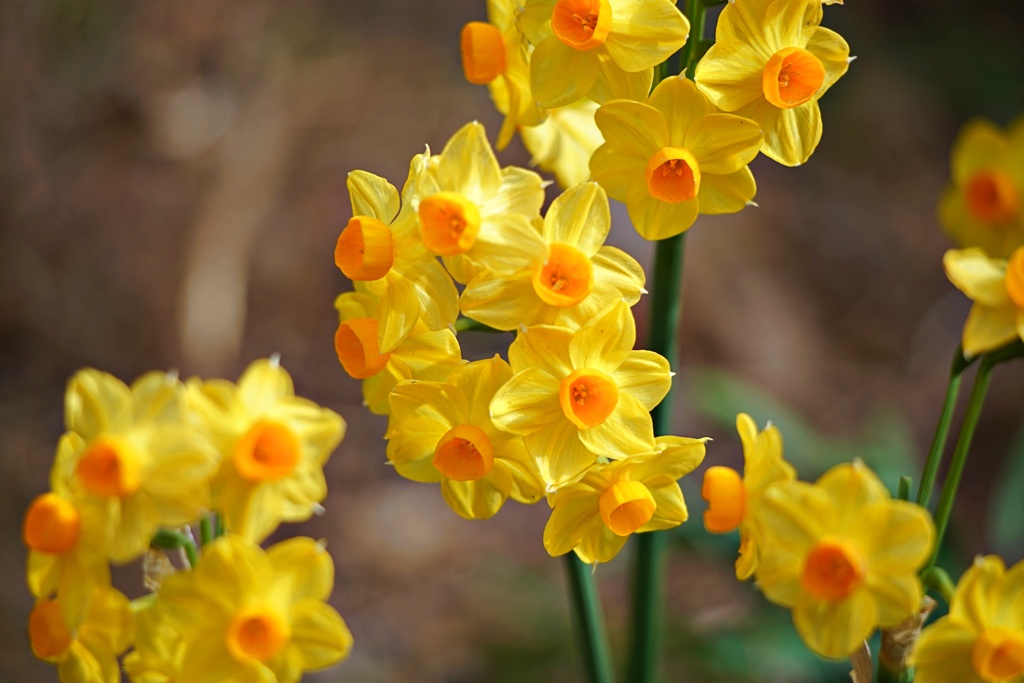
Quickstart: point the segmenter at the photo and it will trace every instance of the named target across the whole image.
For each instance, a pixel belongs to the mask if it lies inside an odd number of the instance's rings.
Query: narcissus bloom
[[[323,546],[308,538],[295,538],[275,545],[265,552],[253,542],[230,534],[205,546],[200,564],[190,572],[180,572],[165,578],[158,595],[158,608],[183,639],[179,680],[200,683],[227,681],[271,681],[295,683],[305,672],[324,668],[343,660],[350,651],[353,636],[336,610],[325,603],[333,587],[334,564]]]
[[[455,322],[458,314],[458,294],[451,279],[432,253],[423,244],[418,233],[415,215],[411,208],[411,187],[416,186],[413,176],[425,167],[427,154],[423,154],[413,161],[404,199],[400,198],[397,189],[381,177],[362,171],[350,172],[347,183],[353,207],[353,217],[339,236],[335,251],[335,263],[346,276],[355,281],[357,291],[365,291],[380,298],[378,325],[378,343],[383,350],[390,351],[405,337],[420,319],[429,330],[443,329]]]
[[[977,119],[965,124],[951,151],[951,182],[944,192],[938,208],[938,216],[947,234],[961,247],[979,247],[994,258],[1007,258],[1015,250],[1024,245],[1024,142],[1024,117],[1011,124],[1005,133],[986,120]]]
[[[592,465],[579,480],[556,491],[549,498],[552,512],[544,532],[544,546],[553,557],[573,550],[584,563],[608,562],[619,552],[631,534],[668,529],[679,525],[688,518],[687,508],[677,480],[695,469],[703,459],[705,452],[704,440],[668,436],[657,438],[655,448],[651,453],[633,455],[623,460]]]
[[[33,652],[37,658],[56,664],[61,683],[116,683],[121,680],[117,657],[131,645],[134,637],[134,623],[130,603],[124,595],[108,585],[93,586],[93,593],[88,602],[88,609],[79,622],[68,622],[58,598],[38,601],[29,616],[28,630]]]
[[[222,466],[212,482],[213,498],[212,507],[222,513],[228,531],[259,541],[266,537],[283,521],[293,522],[308,519],[327,492],[322,467],[344,435],[346,424],[339,415],[306,399],[295,396],[291,377],[274,359],[253,362],[243,374],[237,386],[225,380],[200,381],[196,379],[189,382],[189,402],[222,456]]]
[[[426,172],[418,176],[413,207],[417,212],[422,241],[433,253],[440,255],[453,278],[460,283],[467,283],[481,266],[496,271],[503,271],[508,256],[518,263],[518,257],[533,255],[544,248],[531,222],[538,216],[544,197],[542,180],[536,173],[516,167],[500,168],[481,124],[474,122],[465,126],[451,138],[440,155],[431,158]]]
[[[130,387],[106,373],[89,369],[80,371],[71,379],[65,397],[65,423],[71,433],[57,454],[53,475],[56,490],[66,491],[83,517],[88,516],[103,532],[102,548],[114,562],[125,562],[144,553],[157,528],[189,525],[209,503],[208,480],[219,464],[219,457],[208,441],[195,430],[186,412],[184,385],[170,374],[153,372],[140,378]]]
[[[500,429],[524,436],[528,450],[538,462],[541,475],[550,489],[572,480],[601,457],[617,459],[655,449],[650,410],[662,400],[670,388],[672,374],[664,357],[649,351],[634,351],[635,324],[628,305],[620,300],[578,330],[539,324],[520,333],[509,349],[509,358],[514,375],[495,395],[490,404],[491,419]]]
[[[454,370],[444,382],[410,381],[399,383],[390,394],[391,418],[388,433],[388,457],[400,475],[416,481],[440,483],[444,499],[455,512],[466,519],[487,519],[494,515],[509,497],[519,502],[534,503],[543,495],[543,487],[534,462],[527,452],[522,437],[500,431],[492,423],[487,408],[494,394],[512,375],[511,367],[496,355],[493,359],[466,364]]]
[[[23,540],[28,548],[27,579],[29,589],[36,598],[44,599],[59,593],[61,606],[67,623],[77,623],[87,607],[95,585],[110,584],[109,566],[104,547],[106,533],[102,514],[93,506],[78,506],[66,493],[48,492],[37,497],[30,505],[26,513],[23,526]],[[79,442],[72,434],[65,434],[58,447],[58,451],[74,448]]]
[[[759,514],[761,525],[760,561],[755,579],[769,600],[792,609],[794,625],[808,647],[825,658],[846,658],[877,626],[893,627],[918,610],[923,592],[917,572],[930,555],[935,535],[931,517],[925,509],[906,501],[894,500],[879,479],[859,461],[831,468],[814,485],[796,481],[779,482],[764,491]]]
[[[123,663],[125,671],[133,683],[173,683],[181,680],[180,671],[184,645],[182,637],[170,624],[158,607],[157,594],[152,594],[132,602],[132,607],[135,613],[136,636],[133,650],[126,655]]]
[[[351,292],[340,295],[335,302],[341,320],[334,339],[336,353],[342,366],[351,377],[362,380],[364,400],[371,413],[388,414],[388,394],[398,382],[409,379],[444,381],[450,371],[462,363],[461,352],[454,333],[449,328],[431,332],[422,323],[418,323],[401,343],[389,352],[382,352],[377,341],[379,299],[366,294]]]
[[[538,125],[520,128],[520,134],[524,145],[532,156],[530,164],[552,173],[561,187],[567,188],[585,181],[590,177],[589,161],[594,152],[604,141],[593,117],[598,105],[590,100],[581,100],[576,103],[550,110],[546,119]]]
[[[521,263],[517,270],[508,274],[495,275],[487,271],[480,272],[464,289],[460,304],[465,315],[497,329],[508,330],[536,324],[551,324],[577,328],[618,299],[634,305],[643,293],[644,274],[640,265],[630,256],[619,249],[603,245],[611,225],[607,196],[597,183],[587,183],[572,187],[552,202],[540,232],[546,248],[537,257]]]
[[[658,240],[678,234],[691,227],[698,213],[715,214],[738,212],[751,201],[756,191],[755,181],[747,165],[757,155],[762,139],[760,125],[748,119],[720,112],[689,80],[681,76],[661,81],[646,103],[614,100],[601,107],[594,117],[606,141],[595,153],[590,162],[592,177],[614,198],[625,202],[635,228],[645,239]]]
[[[847,70],[850,59],[848,44],[837,33],[819,26],[822,16],[822,0],[744,0],[728,3],[718,19],[715,43],[695,67],[695,81],[720,109],[758,121],[764,132],[763,154],[783,164],[793,166],[805,163],[818,144],[823,131],[818,100]]]
[[[754,573],[758,565],[759,509],[763,494],[768,487],[778,482],[795,480],[795,470],[783,459],[781,434],[772,424],[759,432],[749,415],[742,413],[737,416],[736,426],[742,442],[745,462],[743,476],[728,467],[714,466],[706,469],[702,489],[702,496],[708,503],[708,508],[704,513],[704,525],[711,533],[725,533],[738,528],[741,542],[736,567],[737,579],[746,580]]]
[[[649,91],[653,76],[652,69],[684,45],[689,33],[689,22],[670,0],[528,0],[518,18],[520,28],[535,48],[530,60],[532,91],[537,102],[547,109],[570,104],[585,96],[600,103],[616,98],[643,99]]]
[[[1010,256],[1009,261],[990,258],[979,248],[946,251],[943,263],[947,276],[954,285],[974,301],[963,330],[962,343],[964,355],[970,357],[996,349],[1018,338],[1024,340],[1024,247],[1020,247]]]
[[[977,557],[974,564],[961,578],[951,602],[948,616],[941,618],[922,632],[911,655],[911,663],[915,668],[914,680],[920,683],[1021,683],[1024,679],[1024,561],[1006,571],[1003,561],[995,556]]]
[[[516,24],[515,15],[521,8],[521,0],[487,0],[488,22],[470,22],[462,28],[460,43],[464,75],[469,82],[488,86],[496,107],[505,117],[496,145],[500,151],[507,146],[518,127],[536,125],[544,119],[546,112],[534,102],[530,87],[529,54],[532,50]]]

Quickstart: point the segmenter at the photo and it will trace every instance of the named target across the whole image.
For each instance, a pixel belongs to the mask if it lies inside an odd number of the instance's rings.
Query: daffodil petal
[[[1009,307],[995,308],[975,304],[970,311],[963,330],[962,343],[965,356],[973,357],[998,348],[1019,337],[1018,328],[1018,309]]]
[[[978,634],[966,625],[949,618],[944,618],[936,622],[922,632],[910,655],[910,662],[915,668],[915,681],[922,683],[983,683],[982,679],[978,678],[973,668],[971,660],[971,651]]]
[[[574,369],[588,368],[612,374],[633,351],[636,339],[635,323],[629,306],[620,300],[610,306],[574,334],[569,344],[569,357]]]
[[[527,449],[536,460],[541,478],[549,486],[559,486],[577,477],[588,467],[596,462],[598,456],[590,450],[581,442],[579,428],[560,415],[558,419],[539,431],[525,435],[524,439]]]
[[[579,544],[583,537],[591,533],[596,524],[602,524],[597,512],[597,495],[588,491],[579,491],[560,497],[553,509],[544,530],[543,539],[544,547],[551,556],[560,556],[570,551]]]
[[[611,225],[611,218],[606,192],[596,183],[584,183],[571,188],[556,198],[548,210],[544,220],[543,235],[549,242],[561,243],[574,247],[589,258],[595,255],[606,239]]]
[[[810,600],[794,606],[793,613],[794,625],[805,643],[812,651],[826,658],[837,659],[845,658],[871,634],[877,623],[877,610],[875,602],[870,593],[860,589],[845,599],[835,602]]]
[[[630,189],[626,199],[627,210],[634,227],[643,238],[650,240],[661,240],[681,233],[690,228],[695,221],[699,210],[698,200],[685,201],[674,203],[665,202],[651,197],[643,185],[634,185]]]
[[[531,58],[531,79],[534,98],[540,106],[549,109],[568,105],[587,95],[597,80],[600,71],[598,56],[592,51],[580,51],[566,45],[552,34],[537,45]]]
[[[1006,263],[990,258],[981,248],[969,248],[961,250],[948,250],[943,257],[943,266],[950,281],[967,296],[981,305],[992,308],[1007,307],[1010,303],[1005,283],[1006,273]]]
[[[755,121],[728,114],[710,114],[694,121],[687,130],[683,146],[696,157],[702,174],[727,175],[743,169],[757,154],[761,146],[762,136],[760,127]]]
[[[605,139],[614,141],[613,148],[623,153],[632,154],[643,160],[645,165],[650,156],[669,143],[669,131],[664,118],[658,110],[646,104],[632,101],[618,101],[601,106],[595,114],[595,120]]]
[[[764,98],[761,80],[761,74],[770,55],[763,56],[747,43],[736,40],[723,40],[719,39],[708,51],[696,66],[695,79],[697,86],[723,111],[732,112]]]
[[[570,358],[569,347],[574,333],[567,328],[547,326],[535,326],[520,331],[510,346],[508,354],[513,373],[517,373],[529,367],[539,367],[552,377],[552,385],[556,391],[559,382],[573,371],[574,367]]]
[[[530,367],[512,377],[494,396],[490,404],[491,419],[498,428],[515,434],[526,435],[542,430],[554,422],[566,421],[559,402],[559,384],[549,373],[538,367]]]
[[[399,213],[400,205],[400,199],[397,189],[384,178],[365,171],[358,170],[348,173],[347,184],[354,216],[367,216],[378,219],[386,225],[390,224]]]
[[[743,210],[753,199],[756,194],[756,182],[752,173],[748,167],[744,167],[732,173],[725,175],[703,175],[701,184],[697,197],[700,213],[710,215],[733,213]]]
[[[669,0],[617,0],[614,5],[611,27],[605,47],[617,65],[630,73],[653,67],[666,59],[686,42],[690,28],[688,20]]]
[[[629,72],[622,69],[606,54],[599,54],[596,61],[597,69],[597,76],[586,96],[590,99],[600,104],[619,99],[638,101],[644,100],[650,91],[653,80],[653,69],[648,68],[637,72]]]
[[[647,102],[661,113],[666,123],[669,135],[667,144],[677,147],[687,147],[685,140],[691,125],[700,118],[717,112],[716,107],[706,95],[698,89],[694,82],[682,75],[665,78],[655,88]],[[696,155],[695,150],[689,150]]]
[[[648,412],[663,400],[671,386],[671,371],[668,361],[659,354],[644,350],[635,350],[627,355],[614,374],[614,379],[620,391],[626,392],[637,398]]]

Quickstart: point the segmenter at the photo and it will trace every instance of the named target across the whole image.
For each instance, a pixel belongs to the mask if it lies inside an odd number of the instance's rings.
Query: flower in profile
[[[994,258],[1008,258],[1013,251],[1024,245],[1024,166],[1019,162],[1024,156],[1024,118],[1019,118],[1010,125],[1005,133],[985,119],[974,119],[962,128],[951,150],[951,181],[943,193],[938,209],[938,216],[946,233],[961,247],[979,247]]]
[[[762,138],[760,127],[752,120],[718,112],[711,102],[692,82],[681,76],[662,80],[646,102],[614,101],[602,106],[594,117],[606,141],[595,153],[590,162],[592,177],[614,198],[625,202],[634,226],[645,239],[659,240],[681,233],[693,224],[698,213],[717,214],[737,212],[751,202],[756,190],[755,180],[747,165],[757,154]]]
[[[457,514],[468,519],[487,519],[494,515],[509,497],[522,503],[534,503],[543,495],[543,485],[521,437],[497,429],[492,422],[487,409],[493,395],[513,375],[510,366],[496,355],[493,359],[469,363],[453,370],[444,382],[419,381],[399,383],[390,394],[391,419],[388,431],[388,457],[400,475],[416,481],[439,482],[444,499]]]
[[[796,481],[779,482],[764,491],[760,507],[759,564],[755,579],[769,600],[792,609],[794,625],[807,646],[816,653],[827,658],[846,658],[877,626],[894,627],[918,609],[923,593],[917,572],[930,555],[935,535],[932,519],[925,509],[903,500],[894,500],[879,479],[859,461],[831,468],[814,485]]]
[[[242,537],[228,534],[205,546],[201,562],[192,571],[175,573],[164,580],[158,595],[158,607],[172,628],[183,638],[179,680],[200,683],[219,681],[271,681],[295,683],[303,673],[331,666],[348,656],[353,639],[340,614],[325,602],[333,588],[333,562],[323,546],[308,538],[296,538],[281,542],[264,552],[258,545]]]
[[[593,117],[598,105],[590,100],[581,100],[575,103],[547,111],[549,115],[540,124],[520,128],[520,135],[524,145],[531,156],[531,164],[552,173],[561,187],[567,188],[588,180],[590,176],[589,161],[596,149],[604,142]]]
[[[578,328],[616,300],[622,300],[631,305],[635,304],[643,293],[644,275],[642,268],[631,256],[616,248],[603,245],[611,225],[607,195],[596,183],[585,183],[571,188],[554,200],[547,213],[540,231],[545,247],[544,251],[532,260],[522,262],[515,272],[498,275],[483,270],[465,288],[460,303],[465,315],[494,328],[505,330],[537,324],[547,324]]]
[[[962,345],[965,356],[972,357],[998,348],[1018,338],[1024,340],[1024,247],[1018,247],[1007,260],[992,259],[979,248],[947,251],[942,260],[947,276],[954,285],[974,301],[963,330]]]
[[[619,552],[631,534],[672,528],[686,521],[688,514],[682,492],[676,481],[700,465],[705,453],[704,439],[665,436],[656,438],[655,448],[647,453],[633,455],[621,460],[595,464],[588,468],[579,480],[562,487],[549,496],[552,512],[544,532],[544,545],[550,555],[558,556],[573,550],[584,563],[608,562]]]
[[[730,3],[723,9],[717,24],[716,41],[696,66],[695,81],[720,109],[755,120],[764,131],[763,153],[781,164],[795,166],[806,162],[818,144],[823,130],[818,100],[847,70],[850,61],[848,44],[837,33],[819,26],[822,16],[822,0],[744,0]]]
[[[222,464],[211,485],[213,493],[212,507],[222,513],[228,531],[259,541],[266,537],[283,521],[293,522],[308,519],[327,494],[322,467],[345,434],[345,423],[339,415],[295,394],[291,378],[275,358],[253,362],[244,372],[237,386],[225,380],[202,381],[195,379],[189,381],[189,402],[222,456]]]
[[[536,125],[546,117],[546,111],[535,104],[530,87],[529,53],[532,49],[520,31],[514,17],[521,8],[521,0],[487,0],[487,22],[470,22],[463,27],[460,38],[460,45],[464,75],[470,83],[488,86],[496,108],[505,116],[496,145],[498,150],[504,149],[509,143],[518,127]]]
[[[570,104],[586,96],[600,103],[616,98],[643,99],[649,90],[653,77],[652,68],[664,61],[685,44],[690,30],[689,22],[670,0],[528,0],[518,18],[519,27],[535,48],[530,60],[532,92],[539,105],[549,109]]]
[[[131,646],[134,636],[134,621],[129,601],[123,594],[108,585],[94,585],[87,609],[79,621],[69,622],[60,603],[60,597],[38,601],[29,616],[28,632],[34,654],[40,659],[56,664],[61,683],[116,683],[121,680],[117,657]]]
[[[568,482],[602,457],[617,459],[636,453],[651,452],[655,447],[650,410],[664,398],[670,388],[671,376],[667,360],[654,352],[633,350],[636,326],[628,305],[620,300],[600,313],[576,332],[564,327],[537,325],[519,333],[509,349],[509,358],[514,376],[498,390],[490,404],[491,419],[498,428],[524,437],[529,452],[538,462],[541,476],[550,489]]]
[[[481,124],[474,122],[463,127],[449,140],[441,154],[430,159],[426,172],[418,175],[413,203],[423,243],[435,254],[440,255],[453,278],[460,283],[467,283],[482,265],[494,271],[506,270],[506,261],[517,262],[523,256],[530,257],[544,248],[531,222],[538,216],[544,197],[542,180],[536,173],[516,167],[500,168]]]
[[[388,395],[397,383],[409,379],[442,381],[456,367],[462,363],[461,351],[454,333],[449,328],[431,332],[422,322],[415,325],[409,335],[390,351],[383,351],[379,345],[377,331],[380,299],[364,293],[350,292],[340,295],[335,302],[340,321],[334,340],[335,348],[339,361],[349,376],[363,381],[363,400],[372,413],[388,415]]]
[[[363,171],[350,172],[347,182],[353,209],[353,216],[339,236],[335,251],[335,263],[344,274],[355,282],[356,290],[368,292],[380,298],[378,341],[381,348],[390,350],[410,333],[416,322],[422,320],[429,330],[443,329],[454,322],[458,314],[458,294],[450,278],[432,253],[423,245],[418,233],[415,216],[411,208],[411,188],[415,186],[414,176],[426,166],[426,153],[413,160],[404,198],[400,198],[397,189],[384,179]]]
[[[781,435],[776,427],[769,425],[760,433],[749,415],[741,413],[737,415],[736,427],[742,441],[744,457],[744,472],[742,476],[731,468],[720,466],[709,467],[705,472],[701,495],[708,503],[708,508],[704,513],[704,525],[711,533],[726,533],[738,528],[740,536],[740,553],[735,566],[737,578],[744,581],[750,577],[758,567],[759,508],[765,489],[778,482],[795,480],[795,472],[792,466],[783,459]]]
[[[205,438],[193,427],[186,410],[184,385],[172,374],[154,372],[143,376],[130,387],[110,375],[89,368],[73,375],[65,394],[65,423],[71,433],[58,451],[53,472],[54,489],[66,493],[80,514],[103,532],[100,546],[114,562],[126,562],[144,553],[158,528],[189,525],[209,503],[208,480],[218,466],[219,457]]]
[[[911,663],[915,668],[915,681],[922,683],[991,683],[996,682],[1019,683],[1024,677],[1024,561],[1007,570],[999,556],[977,557],[972,566],[960,579],[950,605],[949,614],[924,629],[911,654]]]

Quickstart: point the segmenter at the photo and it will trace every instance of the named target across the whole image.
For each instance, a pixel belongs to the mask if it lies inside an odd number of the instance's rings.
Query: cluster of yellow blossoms
[[[29,618],[29,636],[36,656],[56,664],[62,683],[113,683],[120,680],[119,656],[133,681],[297,681],[305,670],[321,668],[342,660],[351,647],[351,635],[338,613],[324,602],[333,588],[333,562],[322,544],[307,538],[290,539],[265,551],[257,545],[284,521],[303,521],[315,513],[327,493],[322,467],[343,436],[346,425],[339,415],[295,395],[290,377],[274,358],[251,364],[237,385],[223,380],[181,382],[174,374],[151,372],[129,385],[97,370],[82,370],[70,380],[65,399],[65,433],[60,440],[51,476],[51,491],[35,498],[25,516],[23,537],[29,551],[27,584],[38,601]],[[110,564],[142,558],[151,595],[131,602],[110,584]],[[164,551],[175,547],[183,553],[178,572]],[[193,538],[191,524],[201,527],[201,556]]]
[[[948,251],[943,259],[947,275],[954,285],[974,301],[963,331],[963,351],[966,356],[973,357],[999,348],[1017,339],[1024,340],[1024,118],[1018,118],[1004,133],[988,121],[976,120],[966,125],[954,145],[951,156],[952,180],[939,205],[939,217],[948,235],[962,248]]]

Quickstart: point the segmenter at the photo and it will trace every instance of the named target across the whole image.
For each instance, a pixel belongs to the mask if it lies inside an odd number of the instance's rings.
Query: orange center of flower
[[[481,220],[478,208],[461,194],[453,192],[441,192],[421,200],[418,212],[422,228],[423,241],[430,250],[439,255],[447,256],[465,253],[472,247],[480,230]]]
[[[1011,299],[1019,308],[1024,309],[1024,247],[1019,247],[1010,257],[1007,264],[1005,284],[1008,293]]]
[[[818,542],[806,557],[801,578],[802,587],[814,597],[820,600],[831,602],[842,600],[851,594],[865,581],[865,565],[860,552],[847,540],[835,538],[826,538]]]
[[[801,105],[811,100],[821,87],[825,77],[825,70],[821,61],[811,53],[803,49],[792,47],[779,50],[770,58],[763,71],[762,78],[762,90],[767,101],[779,108],[788,109]]]
[[[534,271],[533,280],[534,290],[542,301],[550,305],[562,307],[573,306],[587,297],[593,289],[593,270],[591,261],[582,252],[568,245],[556,243],[550,245],[547,260]]]
[[[32,502],[25,517],[23,529],[23,537],[27,546],[36,551],[53,554],[61,554],[72,548],[77,541],[80,527],[80,515],[72,503],[56,494],[51,492],[39,496]]]
[[[628,536],[648,523],[655,512],[656,504],[652,495],[645,485],[636,481],[619,481],[606,490],[599,499],[599,511],[604,524],[614,533],[620,536]]]
[[[381,353],[378,340],[378,322],[372,318],[349,319],[340,324],[335,336],[335,348],[340,362],[347,373],[355,379],[366,379],[382,371],[390,359],[390,353]]]
[[[138,457],[127,443],[115,438],[100,438],[91,444],[76,465],[76,474],[87,491],[95,496],[120,497],[128,495],[138,490],[141,484],[141,475]]]
[[[553,11],[551,25],[555,36],[562,42],[572,48],[583,51],[595,48],[603,44],[607,38],[612,24],[612,10],[608,0],[559,0]]]
[[[603,423],[618,404],[618,388],[611,377],[597,370],[589,369],[580,369],[575,371],[561,382],[559,394],[560,404],[566,417],[581,429],[587,429]]]
[[[689,151],[683,148],[665,147],[654,154],[648,162],[646,170],[646,179],[649,192],[652,197],[666,202],[675,203],[692,200],[697,194],[699,190],[701,175],[697,161]]]
[[[964,191],[965,203],[971,214],[983,221],[993,223],[1003,222],[1013,217],[1018,207],[1018,195],[1012,180],[1005,172],[997,169],[985,169],[977,172],[968,180]]]
[[[500,30],[492,24],[481,22],[470,22],[465,25],[461,33],[460,46],[465,77],[471,83],[479,85],[487,84],[505,71],[505,45]]]
[[[437,443],[432,462],[439,472],[447,478],[457,481],[475,481],[489,473],[494,461],[492,444],[482,429],[473,425],[461,424],[448,431]]]
[[[350,279],[356,281],[368,281],[380,279],[390,271],[394,261],[394,250],[391,229],[378,219],[365,216],[354,216],[349,222],[338,238],[335,251],[335,264]]]
[[[744,519],[746,508],[746,495],[744,483],[739,473],[729,467],[713,466],[706,470],[703,481],[701,495],[708,503],[708,508],[704,513],[704,523],[707,530],[713,533],[725,533],[736,529]]]
[[[992,627],[984,630],[976,639],[971,650],[971,663],[976,674],[987,682],[997,682],[1008,681],[1024,674],[1024,635],[1004,627]]]
[[[52,660],[61,656],[71,647],[73,639],[65,621],[58,602],[54,599],[49,599],[38,602],[29,616],[29,634],[32,647],[36,656],[42,659]]]
[[[277,481],[291,474],[299,462],[301,454],[301,443],[292,430],[286,426],[270,420],[259,420],[242,436],[236,445],[233,454],[233,462],[237,471],[244,479],[253,482]]]
[[[233,617],[227,633],[227,647],[232,656],[237,660],[243,662],[252,660],[265,661],[275,655],[287,642],[291,636],[289,624],[273,611],[267,609],[251,608],[240,612]]]

